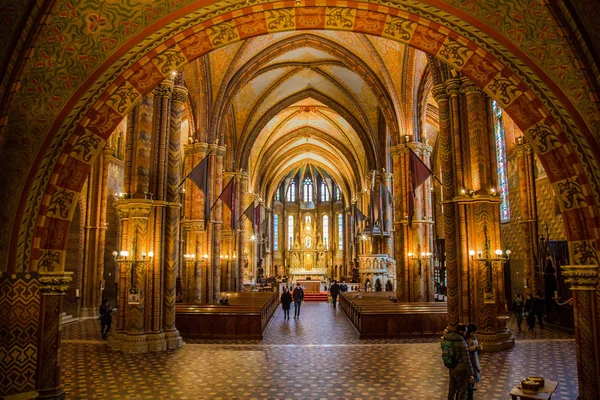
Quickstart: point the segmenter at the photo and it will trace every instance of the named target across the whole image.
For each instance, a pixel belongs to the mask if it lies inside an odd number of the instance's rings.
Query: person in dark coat
[[[528,328],[528,332],[533,332],[535,323],[535,316],[532,312],[532,308],[533,300],[531,295],[527,293],[524,307],[524,311],[526,315],[526,321]]]
[[[102,339],[106,340],[111,327],[112,322],[112,318],[111,314],[113,310],[108,299],[103,299],[102,305],[100,306],[99,311],[100,316],[99,318],[101,322],[101,331]]]
[[[335,309],[336,306],[337,298],[340,292],[340,287],[335,280],[334,281],[330,288],[330,294],[332,298],[332,304]]]
[[[475,372],[472,365],[467,344],[465,338],[467,331],[467,325],[458,324],[455,331],[450,331],[445,334],[444,339],[453,342],[457,363],[457,367],[449,369],[449,383],[448,400],[467,400],[469,384],[474,383]]]
[[[286,288],[285,287],[282,295],[281,298],[282,309],[284,312],[284,319],[289,319],[289,314],[290,308],[292,301],[292,296],[288,289]]]
[[[477,333],[478,327],[474,324],[469,324],[467,328],[467,335],[464,337],[467,342],[470,358],[471,363],[475,373],[474,376],[474,382],[469,384],[467,400],[474,400],[474,391],[478,389],[475,388],[475,384],[481,380],[481,368],[479,358],[479,353],[481,349],[478,342]]]
[[[532,302],[531,309],[531,313],[535,316],[537,316],[538,323],[541,329],[542,327],[543,329],[543,323],[542,321],[544,313],[544,308],[545,308],[543,299],[541,297],[541,292],[537,291],[535,296]]]
[[[299,318],[300,314],[300,308],[304,298],[304,291],[301,286],[298,282],[297,285],[293,292],[293,296],[295,308],[295,314],[294,318]]]
[[[525,308],[523,296],[521,294],[517,294],[512,304],[512,310],[516,317],[518,329],[520,333],[521,330],[521,326],[524,312],[524,306]]]

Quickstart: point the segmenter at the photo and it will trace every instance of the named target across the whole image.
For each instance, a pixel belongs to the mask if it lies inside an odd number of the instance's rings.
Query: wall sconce
[[[194,254],[184,254],[183,256],[186,262],[187,261],[194,261],[196,257],[196,255]]]
[[[255,235],[251,235],[250,237],[250,241],[255,241],[256,240],[256,236]]]
[[[524,141],[522,136],[519,136],[515,138],[515,143],[518,147],[519,146],[523,145]]]
[[[208,255],[206,254],[204,254],[203,257],[204,260],[207,260],[208,259]]]
[[[433,253],[429,252],[420,252],[420,244],[418,244],[417,247],[417,253],[408,252],[408,257],[412,259],[415,259],[418,265],[419,269],[419,277],[423,276],[422,275],[422,270],[423,260],[427,260],[431,258]]]
[[[477,258],[474,258],[475,254],[475,250],[470,250],[469,253],[470,257],[475,261],[508,261],[512,252],[509,248],[504,252],[500,249],[496,249],[494,253],[496,257],[488,257],[490,256],[482,257],[482,253],[481,251],[477,251]],[[503,254],[507,255],[505,256],[507,257],[503,257]]]
[[[131,266],[130,290],[129,291],[130,294],[138,294],[138,289],[135,284],[135,272],[138,266],[143,266],[151,263],[154,255],[155,254],[151,251],[147,253],[143,252],[141,254],[141,260],[136,258],[129,259],[129,252],[126,250],[122,250],[119,252],[113,250],[112,254],[116,262],[122,265],[130,264]],[[135,248],[132,253],[136,254]]]
[[[498,193],[496,189],[497,188],[490,188],[489,191],[489,195],[492,196],[496,196]]]
[[[368,240],[367,239],[367,235],[363,234],[362,233],[361,239],[364,241]]]

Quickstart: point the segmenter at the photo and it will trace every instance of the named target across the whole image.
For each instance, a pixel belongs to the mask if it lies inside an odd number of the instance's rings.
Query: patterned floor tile
[[[305,303],[299,320],[284,320],[280,309],[274,316],[263,341],[237,341],[187,342],[182,350],[148,354],[126,354],[112,351],[95,337],[94,326],[99,321],[85,321],[79,324],[90,325],[63,332],[63,382],[68,399],[371,399],[445,399],[448,370],[442,366],[438,338],[391,340],[360,340],[354,329],[340,310],[335,310],[324,303]],[[519,340],[513,350],[496,353],[483,353],[481,359],[483,376],[475,398],[485,400],[506,399],[511,388],[527,375],[535,374],[561,382],[555,400],[576,399],[577,388],[574,341],[570,339],[534,338],[537,340]]]

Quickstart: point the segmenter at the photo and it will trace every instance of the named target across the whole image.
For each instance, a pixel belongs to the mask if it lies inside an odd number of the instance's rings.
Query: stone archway
[[[598,114],[590,88],[583,92],[579,90],[586,78],[581,71],[572,71],[572,81],[558,85],[553,80],[561,77],[552,72],[552,65],[539,65],[510,40],[510,33],[499,33],[468,12],[441,1],[431,0],[421,6],[411,3],[391,7],[369,3],[357,3],[351,7],[345,2],[328,6],[318,6],[313,2],[276,1],[262,4],[221,7],[217,2],[206,7],[191,3],[164,15],[164,19],[147,18],[153,22],[119,47],[118,40],[105,36],[107,56],[86,55],[79,65],[92,71],[79,76],[66,65],[45,76],[31,69],[24,69],[3,111],[3,164],[10,166],[1,183],[6,183],[2,214],[2,269],[11,273],[45,270],[63,270],[65,260],[66,237],[81,188],[91,166],[109,135],[136,102],[172,71],[214,49],[245,38],[286,30],[317,29],[345,30],[381,36],[413,46],[446,62],[479,85],[506,110],[532,144],[559,196],[574,264],[598,264],[599,224],[598,205],[600,169],[593,157],[600,153],[596,139]],[[572,67],[577,59],[559,45],[553,47],[556,62]],[[86,29],[93,34],[100,29],[98,21],[104,18],[84,9],[86,15],[93,14]],[[56,79],[66,88],[62,93],[44,89],[45,79]],[[49,56],[47,61],[34,62],[36,69],[50,68],[57,62]],[[66,46],[60,49],[67,55],[86,49],[73,49]],[[59,28],[55,39],[47,42],[61,42]],[[462,26],[451,15],[466,21]],[[542,28],[533,26],[532,31],[541,33]],[[39,50],[40,56],[48,55],[44,48]],[[519,25],[527,18],[516,18]]]
[[[596,177],[593,164],[582,164],[578,157],[583,155],[579,141],[570,141],[568,136],[578,135],[577,130],[565,132],[562,127],[568,121],[559,119],[565,114],[572,115],[580,130],[580,139],[591,138],[585,122],[572,106],[553,103],[538,90],[534,92],[523,80],[489,52],[472,41],[422,17],[412,17],[397,10],[380,6],[374,11],[336,7],[306,7],[286,8],[286,3],[273,3],[280,17],[288,15],[295,29],[345,29],[363,33],[376,34],[411,45],[439,58],[470,78],[501,104],[533,144],[555,186],[567,186],[572,189],[559,191],[568,233],[575,260],[580,263],[597,263],[598,215],[594,192]],[[13,230],[9,261],[9,270],[19,269],[60,268],[64,253],[64,237],[70,221],[57,216],[57,208],[72,210],[73,204],[63,200],[66,195],[78,193],[88,169],[101,145],[138,98],[149,91],[172,70],[214,49],[237,40],[289,28],[285,19],[277,19],[266,26],[273,13],[269,6],[256,6],[248,10],[250,15],[225,14],[198,25],[150,51],[128,68],[122,69],[105,89],[90,97],[85,115],[71,119],[62,129],[56,126],[47,141],[67,136],[67,146],[50,147],[48,154],[36,160],[43,172],[30,176],[26,200],[21,202]],[[228,41],[222,33],[227,29],[235,31]],[[588,143],[588,148],[594,150],[594,143]],[[32,239],[18,241],[18,236]],[[31,240],[40,246],[31,247]],[[554,106],[550,111],[544,103]],[[61,262],[47,262],[50,258]]]

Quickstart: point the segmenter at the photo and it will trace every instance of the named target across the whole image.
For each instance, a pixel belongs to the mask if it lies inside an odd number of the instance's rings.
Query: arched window
[[[326,215],[324,215],[323,218],[323,243],[325,248],[328,249],[329,229],[329,217]]]
[[[324,180],[321,180],[320,184],[320,188],[321,202],[325,202],[330,201],[330,194],[326,184]]]
[[[311,179],[310,178],[306,178],[303,183],[303,189],[302,193],[303,195],[303,199],[302,197],[303,202],[312,202],[313,200],[313,184]]]
[[[294,217],[290,215],[288,218],[288,249],[290,249],[293,247],[294,233]]]
[[[495,136],[495,143],[497,159],[497,166],[498,178],[501,202],[500,211],[501,222],[506,222],[510,220],[510,207],[509,200],[507,167],[506,154],[505,135],[503,117],[503,112],[497,102],[493,101],[492,106],[494,116]]]
[[[275,213],[273,223],[273,249],[274,251],[278,251],[278,245],[279,219],[279,215]]]
[[[286,201],[291,202],[295,202],[296,200],[296,187],[295,178],[294,180],[293,178],[288,187],[286,195]]]
[[[338,250],[343,250],[343,217],[341,213],[339,214],[338,215]]]
[[[277,201],[281,201],[281,187],[278,187],[275,192],[275,200]]]
[[[335,201],[340,201],[341,199],[341,192],[338,186],[336,184],[335,189]]]

